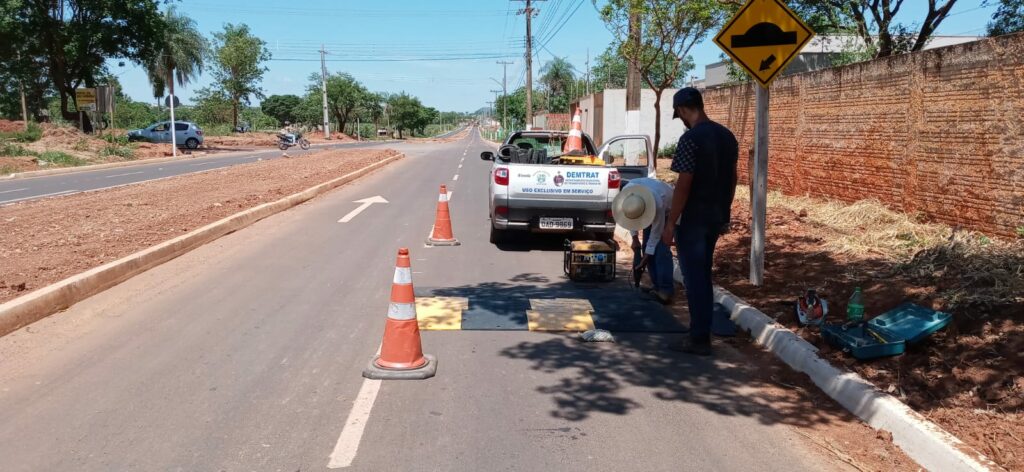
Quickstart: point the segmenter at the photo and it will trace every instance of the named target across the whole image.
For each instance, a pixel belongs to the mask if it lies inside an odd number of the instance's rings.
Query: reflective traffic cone
[[[568,153],[571,151],[584,151],[582,136],[581,110],[578,106],[573,117],[572,126],[565,144],[563,148],[563,153]]]
[[[448,193],[445,185],[441,185],[434,226],[432,233],[426,243],[435,246],[455,246],[461,244],[454,238],[453,234],[448,203]]]
[[[414,291],[409,253],[408,248],[401,248],[398,252],[384,334],[379,355],[375,355],[363,372],[363,376],[372,379],[425,379],[436,375],[437,361],[433,356],[423,355],[416,312]]]

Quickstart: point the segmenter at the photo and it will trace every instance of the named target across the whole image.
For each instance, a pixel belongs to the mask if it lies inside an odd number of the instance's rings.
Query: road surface
[[[60,313],[0,339],[0,471],[79,470],[303,470],[418,471],[837,470],[841,467],[816,453],[787,425],[814,421],[796,414],[780,418],[775,409],[794,410],[761,398],[744,373],[741,355],[724,347],[714,359],[695,358],[666,351],[662,345],[679,334],[616,332],[617,344],[583,344],[568,335],[526,330],[524,311],[542,300],[590,297],[598,324],[631,323],[613,316],[619,306],[630,306],[637,297],[622,282],[593,290],[563,281],[558,237],[499,248],[489,244],[486,197],[489,165],[477,156],[495,147],[475,134],[448,144],[401,144],[408,158],[336,191],[195,250]],[[424,350],[440,359],[437,377],[423,381],[366,381],[360,374],[381,340],[397,248],[411,248],[414,283],[424,298],[463,297],[462,329],[423,332]],[[449,184],[457,247],[425,247],[441,183]],[[373,203],[344,223],[338,221],[365,203],[354,202],[380,196],[389,203]]]
[[[281,157],[283,152],[278,149],[246,152],[234,152],[229,155],[213,155],[195,158],[182,157],[181,160],[103,169],[29,178],[6,180],[0,180],[0,205],[52,196],[65,195],[129,184],[247,163],[262,159],[267,160]],[[318,146],[309,151],[293,148],[288,151],[289,155],[298,157],[315,150],[330,149],[352,149],[385,146],[385,142],[354,142]]]

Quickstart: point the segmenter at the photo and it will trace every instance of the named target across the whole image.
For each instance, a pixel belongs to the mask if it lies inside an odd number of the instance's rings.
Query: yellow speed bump
[[[416,302],[416,311],[419,328],[423,330],[462,330],[462,312],[468,310],[469,298],[459,297],[417,297]]]
[[[592,318],[593,308],[589,301],[585,299],[570,299],[561,298],[557,299],[530,299],[531,309],[527,311],[529,331],[585,331],[594,329],[594,323]]]

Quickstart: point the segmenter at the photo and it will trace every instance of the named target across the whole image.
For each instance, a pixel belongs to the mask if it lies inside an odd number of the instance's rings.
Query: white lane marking
[[[17,192],[19,191],[28,190],[28,188],[19,188],[21,189],[16,189],[4,191],[0,191],[0,194]]]
[[[207,165],[216,164],[216,162],[201,162],[203,163],[198,163],[190,164],[190,166],[202,166]]]
[[[360,203],[361,205],[338,220],[338,223],[346,223],[350,221],[374,203],[388,203],[388,201],[379,195],[377,196],[371,197],[355,201],[352,203]]]
[[[373,406],[380,389],[381,380],[369,379],[364,379],[353,405],[345,422],[343,429],[329,458],[328,468],[343,468],[351,466],[354,460]],[[380,347],[378,347],[375,356],[380,354]]]
[[[457,181],[459,177],[459,175],[457,174],[455,174],[452,180],[455,181]]]
[[[463,166],[463,164],[460,164],[458,167],[460,170]]]
[[[107,176],[104,178],[113,178],[118,177],[132,175],[141,174],[144,172],[142,171],[136,171],[138,172],[133,172],[118,174]]]
[[[76,189],[74,190],[70,190],[40,195],[25,197],[11,200],[1,201],[0,200],[0,204],[5,204],[34,199],[56,196],[80,192]]]
[[[464,157],[467,153],[466,149],[465,151],[464,149],[464,155],[463,153]]]

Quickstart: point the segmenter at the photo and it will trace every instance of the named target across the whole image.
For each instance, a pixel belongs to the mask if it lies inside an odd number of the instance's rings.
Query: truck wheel
[[[495,244],[499,244],[503,243],[506,239],[505,231],[499,230],[492,226],[490,230],[490,234],[489,239],[490,243]]]

